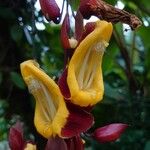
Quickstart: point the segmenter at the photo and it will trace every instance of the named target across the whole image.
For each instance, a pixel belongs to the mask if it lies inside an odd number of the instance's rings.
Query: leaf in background
[[[21,75],[16,72],[11,72],[10,75],[10,77],[12,81],[17,87],[21,89],[25,89],[25,85],[21,76]]]
[[[15,19],[15,17],[16,17],[14,12],[9,8],[6,8],[0,7],[0,17],[1,17],[8,20]]]
[[[80,0],[71,0],[69,1],[71,6],[72,6],[73,10],[77,10],[77,9],[79,5]]]
[[[20,26],[16,25],[14,25],[13,27],[12,25],[11,32],[11,36],[13,40],[17,42],[20,41],[23,35],[23,31]]]
[[[147,141],[145,145],[145,146],[144,150],[150,150],[150,141]]]
[[[115,59],[118,53],[118,48],[115,42],[113,41],[111,41],[108,48],[107,49],[104,55],[102,67],[103,67],[103,71],[105,75],[106,74],[111,71],[113,71],[111,70],[115,67],[114,66],[116,63]]]
[[[150,34],[150,27],[147,27],[143,26],[138,29],[140,30],[137,30],[137,33],[140,37],[142,41],[146,48],[150,48],[150,45],[149,38],[148,38]]]
[[[105,86],[105,96],[118,100],[119,99],[123,99],[123,95],[120,94],[118,89],[115,89],[112,87],[107,83],[106,82],[104,88]]]

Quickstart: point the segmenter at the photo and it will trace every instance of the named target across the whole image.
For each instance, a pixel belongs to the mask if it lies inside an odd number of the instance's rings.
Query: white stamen
[[[40,105],[42,107],[40,107],[42,112],[41,113],[45,114],[43,115],[46,119],[48,121],[52,121],[55,116],[57,109],[53,101],[51,94],[48,90],[46,86],[40,81],[39,81],[33,77],[31,76],[27,78],[26,79],[27,83],[28,81],[28,88],[30,93],[33,94],[33,95],[37,101]]]
[[[94,47],[94,50],[98,52],[105,52],[106,47],[108,47],[109,43],[107,43],[107,42],[103,40],[103,41],[96,43]]]
[[[78,41],[72,37],[73,38],[69,39],[69,43],[71,48],[76,48],[76,47],[78,43]]]

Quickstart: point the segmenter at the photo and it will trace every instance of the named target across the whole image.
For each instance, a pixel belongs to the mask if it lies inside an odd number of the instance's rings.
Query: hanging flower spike
[[[94,15],[95,16],[102,20],[108,21],[109,22],[116,23],[120,22],[128,24],[131,28],[133,31],[142,25],[142,23],[138,17],[133,14],[131,14],[128,12],[124,10],[118,9],[102,0],[81,0],[80,3],[79,9],[84,18],[88,19],[92,16]]]
[[[70,91],[71,97],[68,99],[70,99],[72,103],[82,106],[86,106],[93,105],[102,100],[104,91],[103,80],[101,67],[102,59],[105,49],[108,45],[108,42],[111,36],[112,32],[112,24],[105,21],[97,21],[96,23],[96,27],[93,32],[90,33],[79,45],[76,49],[72,57],[68,66],[68,70],[67,83]]]
[[[21,71],[23,78],[27,85],[31,94],[35,97],[36,103],[34,121],[35,126],[38,132],[46,138],[57,135],[61,136],[61,130],[64,126],[67,120],[69,113],[66,107],[63,97],[60,92],[59,88],[55,82],[39,68],[39,66],[36,62],[32,60],[24,61],[21,65]]]
[[[60,137],[65,138],[72,137],[86,131],[93,125],[94,119],[92,115],[81,108],[77,107],[65,102],[57,84],[47,75],[40,69],[38,64],[34,61],[33,60],[29,60],[24,62],[21,64],[21,72],[24,79],[31,93],[35,97],[36,103],[35,112],[34,123],[37,130],[40,134],[46,138],[54,137],[57,135]]]
[[[114,124],[110,124],[103,127],[101,127],[95,130],[93,134],[93,138],[97,140],[97,141],[101,143],[110,142],[117,140],[128,126],[127,124],[119,123],[112,123]]]
[[[54,23],[58,24],[59,23],[61,19],[60,20],[61,17],[60,10],[55,0],[40,0],[41,9],[44,15],[48,20],[52,20]]]

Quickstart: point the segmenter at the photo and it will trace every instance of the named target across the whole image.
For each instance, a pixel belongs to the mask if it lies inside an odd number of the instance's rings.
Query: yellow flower
[[[61,130],[64,126],[66,123],[69,113],[66,107],[66,105],[60,91],[58,86],[57,85],[49,76],[44,73],[42,69],[40,69],[38,64],[34,61],[33,60],[29,60],[24,62],[21,64],[21,72],[24,80],[27,85],[30,92],[34,97],[36,101],[35,111],[34,122],[36,128],[38,132],[46,138],[57,135],[61,136]]]
[[[76,49],[72,57],[68,66],[68,72],[67,81],[68,85],[71,95],[70,99],[72,103],[82,106],[86,106],[93,105],[100,101],[103,97],[104,89],[102,73],[101,67],[103,55],[106,47],[108,46],[108,42],[111,36],[112,32],[112,24],[105,21],[97,21],[96,24],[94,31],[89,34],[79,45]]]

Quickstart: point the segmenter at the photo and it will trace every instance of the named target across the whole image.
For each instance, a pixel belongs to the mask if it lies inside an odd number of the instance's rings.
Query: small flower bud
[[[60,21],[61,14],[60,13],[60,9],[57,4],[55,0],[40,0],[41,9],[43,13],[46,18],[46,19],[51,20],[55,23],[58,24]]]
[[[112,123],[114,124],[110,124],[103,127],[101,127],[95,130],[93,134],[93,138],[97,140],[97,141],[101,143],[110,142],[117,140],[128,126],[127,124],[119,123]]]

